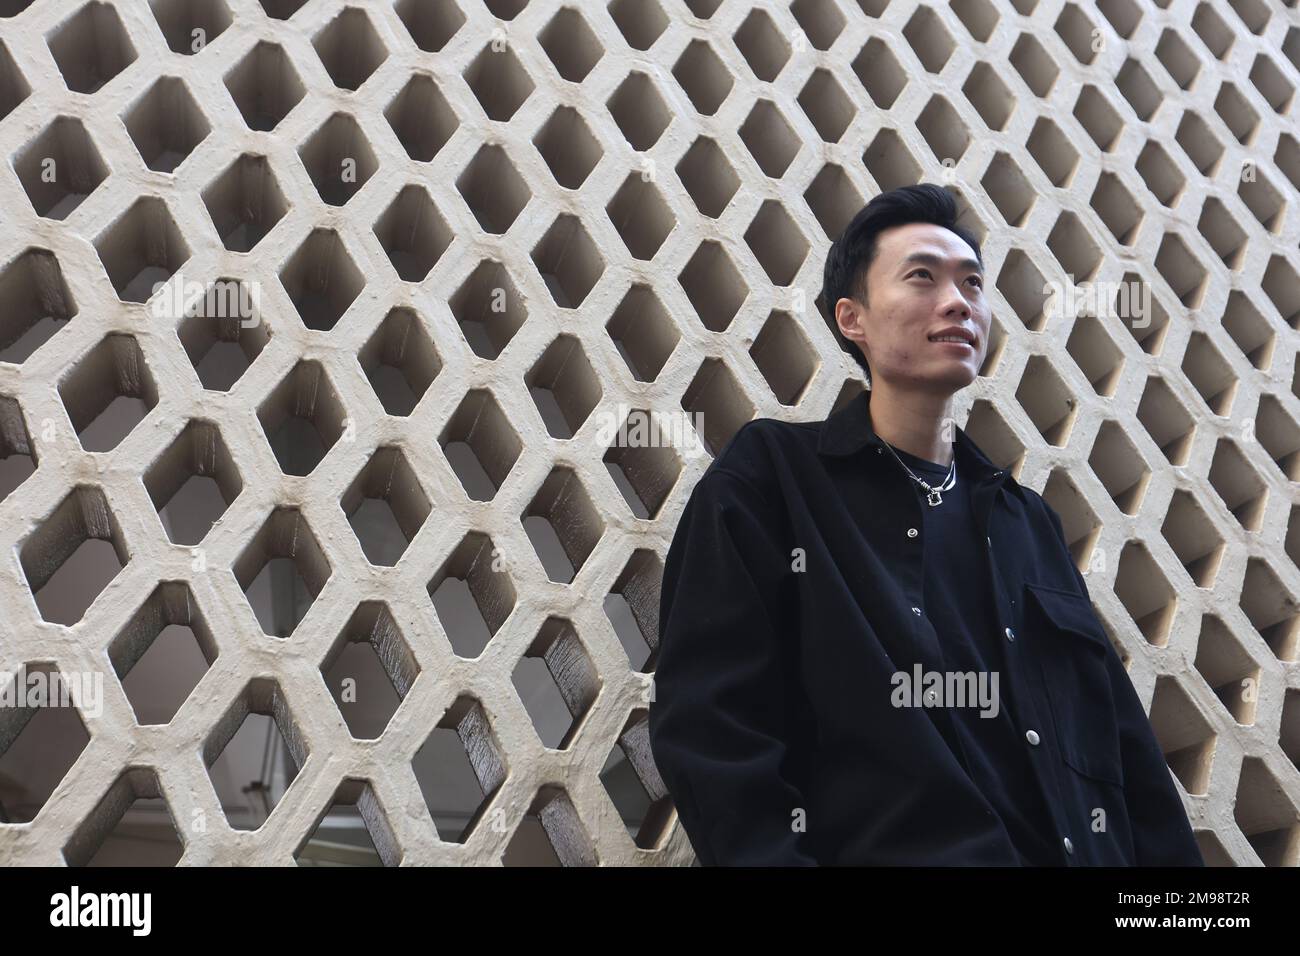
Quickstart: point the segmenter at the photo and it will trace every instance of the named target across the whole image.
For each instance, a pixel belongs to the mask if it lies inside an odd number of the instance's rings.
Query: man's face
[[[984,290],[984,277],[970,246],[946,228],[926,223],[914,223],[885,230],[877,238],[877,254],[867,273],[868,307],[854,300],[840,299],[836,307],[839,326],[847,338],[864,345],[874,384],[877,378],[897,385],[949,395],[973,382],[987,352],[991,314]],[[973,345],[935,340],[944,330],[973,337]]]

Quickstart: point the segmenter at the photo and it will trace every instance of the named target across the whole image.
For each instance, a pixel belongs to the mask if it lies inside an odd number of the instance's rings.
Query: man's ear
[[[835,316],[836,323],[842,335],[847,339],[856,343],[861,347],[866,340],[861,326],[862,320],[862,311],[852,299],[845,297],[836,301]]]

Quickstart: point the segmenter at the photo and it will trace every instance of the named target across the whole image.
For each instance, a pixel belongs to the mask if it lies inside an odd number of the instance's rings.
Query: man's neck
[[[945,421],[950,418],[951,396],[913,391],[901,391],[878,381],[873,383],[869,405],[869,412],[873,429],[879,437],[897,449],[944,466],[951,464],[953,454],[953,439],[945,437]]]

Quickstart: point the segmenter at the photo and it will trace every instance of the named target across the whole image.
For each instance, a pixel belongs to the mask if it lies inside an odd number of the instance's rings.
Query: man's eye
[[[914,276],[924,272],[928,275],[930,270],[926,269],[919,269],[914,271],[911,275]]]
[[[983,283],[981,277],[976,276],[969,277],[976,281],[979,288],[983,288]]]

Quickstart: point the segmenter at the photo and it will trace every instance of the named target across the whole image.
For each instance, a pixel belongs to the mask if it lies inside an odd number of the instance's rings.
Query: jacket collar
[[[822,422],[817,449],[819,454],[835,457],[847,457],[867,447],[883,448],[885,443],[874,431],[869,412],[870,390],[864,390]],[[955,426],[954,454],[963,473],[974,476],[976,482],[993,481],[1006,484],[1023,502],[1027,503],[1023,489],[1007,471],[1000,469],[990,461],[960,426]]]

